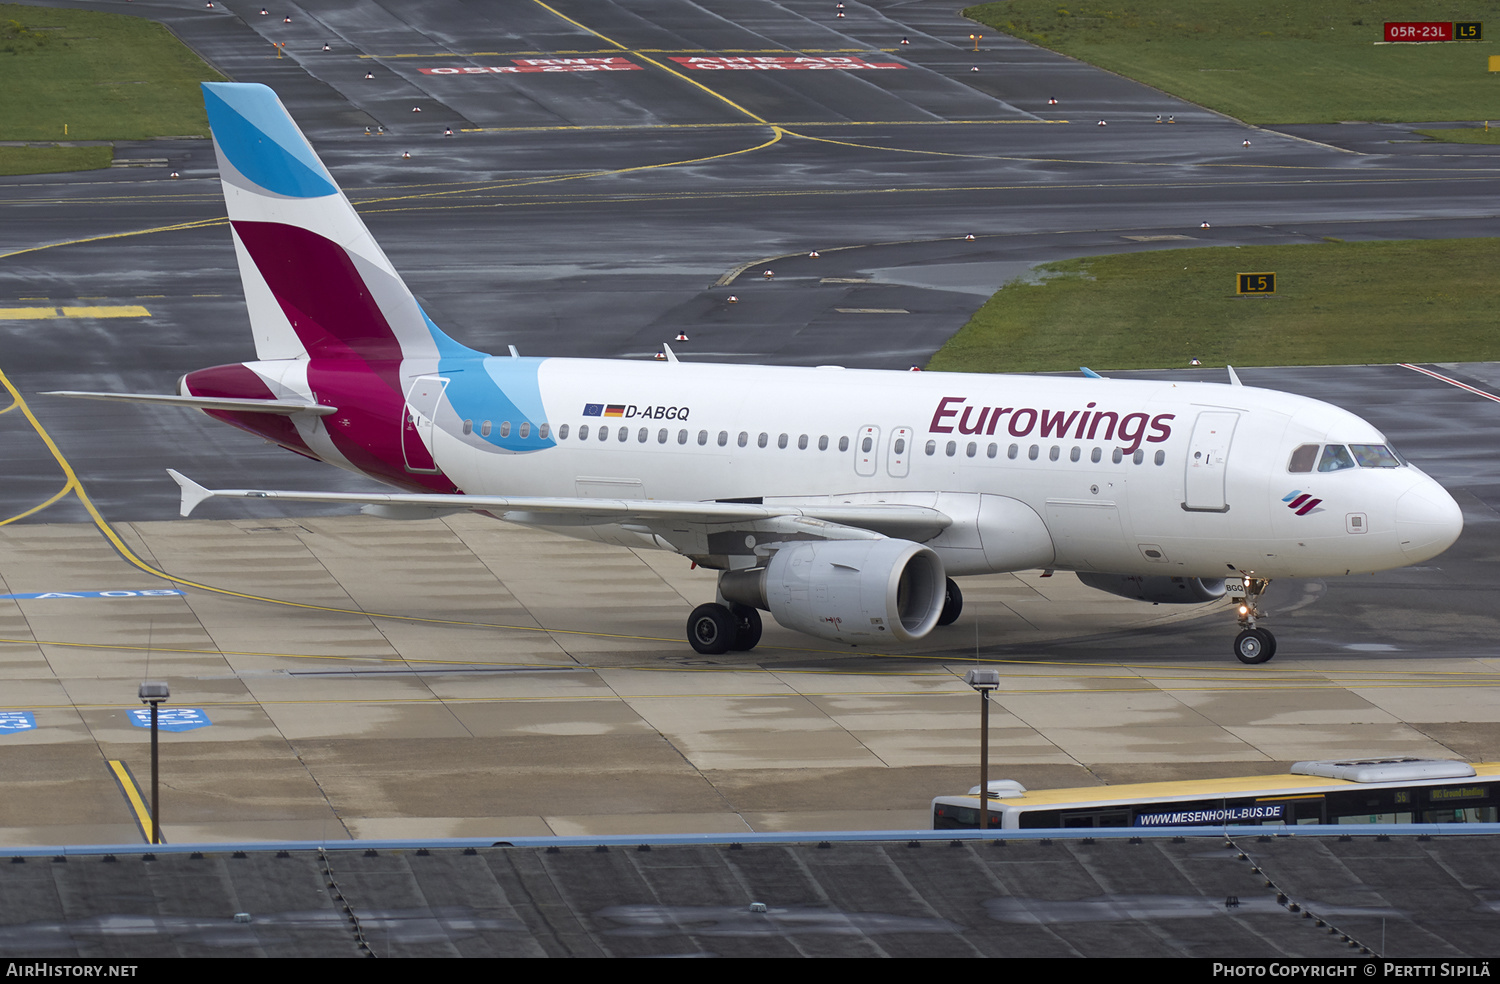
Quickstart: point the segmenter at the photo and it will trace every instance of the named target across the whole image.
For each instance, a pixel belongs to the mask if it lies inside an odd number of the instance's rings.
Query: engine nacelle
[[[935,551],[911,541],[893,539],[794,542],[778,549],[765,568],[724,573],[719,589],[725,600],[769,611],[782,626],[825,639],[854,643],[889,641],[905,642],[923,638],[936,624],[944,605],[946,573]]]
[[[1199,604],[1218,600],[1225,595],[1225,583],[1223,579],[1210,579],[1175,577],[1158,575],[1150,576],[1078,572],[1077,577],[1085,585],[1118,596],[1155,603],[1178,604]]]

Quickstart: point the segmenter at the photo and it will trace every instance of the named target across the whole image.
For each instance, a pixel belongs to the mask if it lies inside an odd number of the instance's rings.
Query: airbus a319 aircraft
[[[258,359],[194,371],[181,378],[177,395],[67,394],[192,407],[295,452],[395,485],[401,493],[356,494],[205,488],[178,473],[184,517],[209,496],[359,504],[365,513],[394,519],[431,517],[466,510],[613,544],[670,550],[719,573],[717,601],[691,611],[687,639],[702,654],[752,649],[760,639],[762,610],[784,626],[823,639],[855,644],[908,643],[957,618],[963,602],[951,576],[1038,569],[1074,571],[1087,586],[1145,601],[1196,603],[1223,597],[1227,584],[1244,592],[1234,653],[1245,663],[1265,662],[1276,650],[1256,604],[1270,579],[1366,573],[1425,561],[1454,543],[1463,522],[1455,501],[1361,417],[1322,402],[1264,389],[1222,384],[680,363],[668,347],[663,362],[490,356],[446,336],[424,312],[271,89],[255,84],[208,83],[203,86]]]

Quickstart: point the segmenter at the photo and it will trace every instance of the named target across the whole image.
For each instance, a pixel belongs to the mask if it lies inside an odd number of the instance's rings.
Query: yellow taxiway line
[[[138,826],[146,843],[165,843],[165,838],[153,838],[154,819],[151,815],[149,806],[146,802],[128,767],[121,760],[109,760],[108,765],[128,803],[135,817]]]

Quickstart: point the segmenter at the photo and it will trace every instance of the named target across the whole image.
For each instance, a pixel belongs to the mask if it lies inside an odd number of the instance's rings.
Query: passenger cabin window
[[[1318,472],[1331,472],[1356,467],[1354,460],[1346,448],[1342,445],[1329,445],[1324,448],[1318,467]]]
[[[1288,468],[1290,473],[1309,473],[1313,470],[1319,448],[1317,444],[1308,444],[1297,447],[1292,453]]]
[[[567,440],[569,432],[569,424],[562,424],[558,429],[558,438],[561,440]],[[580,439],[587,437],[587,425],[580,428]]]
[[[503,421],[500,426],[500,434],[501,438],[509,438],[511,430],[511,425],[509,421]]]
[[[492,421],[486,420],[481,423],[481,436],[488,438],[490,436],[492,429]]]
[[[462,431],[464,435],[468,435],[472,433],[473,429],[473,423],[472,419],[465,419],[462,424]]]
[[[529,437],[530,426],[530,422],[521,422],[519,425],[518,434],[521,439],[525,439]]]

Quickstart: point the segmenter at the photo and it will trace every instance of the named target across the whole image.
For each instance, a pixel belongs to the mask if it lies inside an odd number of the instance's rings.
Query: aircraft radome
[[[1221,384],[684,363],[665,347],[663,362],[486,356],[447,336],[428,318],[271,89],[254,84],[206,83],[204,89],[258,359],[190,372],[175,395],[70,394],[192,407],[297,452],[396,486],[400,493],[364,494],[207,489],[176,473],[184,516],[210,495],[357,504],[367,513],[394,519],[433,517],[466,509],[604,542],[674,551],[719,574],[718,601],[692,610],[686,634],[700,653],[752,649],[760,639],[762,610],[790,629],[844,643],[904,643],[954,621],[963,603],[951,576],[1035,569],[1070,570],[1089,586],[1142,601],[1197,603],[1244,591],[1234,652],[1247,664],[1268,661],[1277,648],[1256,604],[1270,579],[1373,572],[1425,561],[1450,547],[1463,527],[1460,511],[1445,489],[1400,456],[1380,432],[1353,413],[1308,398],[1230,383]]]

